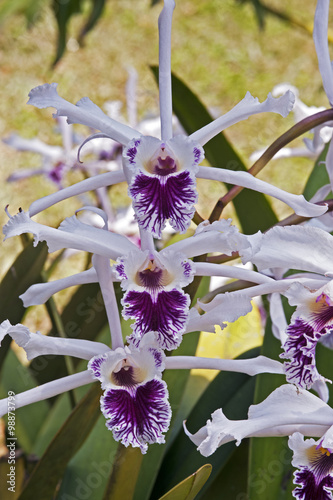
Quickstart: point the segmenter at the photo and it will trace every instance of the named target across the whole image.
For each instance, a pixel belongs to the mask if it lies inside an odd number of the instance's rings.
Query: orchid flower
[[[220,408],[212,414],[212,419],[207,421],[207,424],[194,434],[190,433],[184,424],[185,431],[203,456],[208,456],[215,452],[218,447],[235,439],[237,447],[245,437],[288,436],[296,432],[301,432],[305,435],[320,437],[332,426],[333,409],[316,396],[305,390],[300,391],[292,385],[288,384],[275,389],[264,401],[259,404],[250,406],[247,420],[229,420]]]
[[[292,461],[292,465],[300,469],[294,473],[294,484],[299,485],[293,492],[293,496],[300,500],[311,500],[316,498],[326,500],[332,499],[333,482],[333,465],[332,426],[320,440],[308,439],[304,440],[304,436],[299,432],[295,432],[289,439],[288,445],[294,452]]]
[[[31,333],[28,328],[20,324],[12,326],[8,320],[0,324],[0,342],[7,333],[14,339],[17,344],[25,349],[29,361],[42,354],[67,355],[89,360],[87,370],[45,384],[20,394],[16,394],[16,408],[37,402],[90,383],[99,379],[104,392],[101,398],[101,410],[106,419],[106,427],[113,432],[114,439],[121,442],[126,446],[140,447],[143,454],[147,451],[148,443],[164,443],[164,434],[170,425],[171,411],[168,401],[168,393],[165,382],[161,380],[163,369],[179,369],[202,368],[234,371],[253,375],[264,372],[275,373],[282,373],[282,365],[278,362],[262,356],[248,360],[227,360],[193,357],[195,356],[173,356],[167,359],[162,350],[157,346],[152,332],[147,333],[139,347],[119,345],[111,350],[107,345],[92,341],[45,336],[38,333]],[[7,398],[0,401],[0,417],[7,412]],[[113,316],[112,323],[116,320]]]
[[[272,270],[282,276],[290,269],[305,271],[292,274],[283,279],[287,282],[293,280],[291,286],[280,293],[284,294],[288,299],[290,304],[297,307],[293,315],[289,327],[283,318],[284,314],[277,297],[274,298],[273,308],[280,308],[278,319],[281,328],[280,339],[285,352],[280,356],[291,361],[284,362],[287,380],[301,388],[311,388],[316,381],[323,381],[323,377],[318,374],[315,362],[315,350],[318,341],[324,342],[331,330],[332,318],[331,306],[332,286],[332,261],[333,237],[323,229],[307,226],[292,226],[290,227],[276,227],[270,230],[265,234],[258,233],[247,238],[249,246],[244,245],[240,252],[244,263],[251,261],[258,269],[266,274]],[[274,322],[274,310],[272,318]]]
[[[249,93],[229,112],[187,137],[182,135],[173,136],[172,125],[171,58],[171,29],[174,0],[166,0],[159,19],[159,77],[160,101],[161,138],[141,136],[140,131],[110,118],[103,113],[100,108],[86,97],[73,105],[58,95],[56,83],[42,85],[32,90],[29,95],[29,103],[39,108],[54,107],[57,111],[56,116],[66,116],[68,123],[78,123],[90,126],[102,132],[90,138],[108,137],[123,145],[123,168],[121,180],[126,180],[129,186],[128,191],[132,199],[137,221],[141,228],[160,238],[167,219],[176,231],[185,232],[189,225],[195,211],[194,206],[197,200],[196,178],[213,179],[253,189],[278,198],[286,203],[300,215],[312,217],[321,215],[326,211],[326,207],[313,205],[300,196],[289,194],[253,177],[245,172],[235,172],[218,168],[199,166],[204,157],[203,146],[211,139],[226,128],[255,114],[266,112],[273,112],[286,116],[292,108],[295,96],[289,91],[275,100],[270,94],[262,104]],[[31,216],[59,201],[73,195],[120,181],[119,173],[111,173],[86,180],[64,191],[59,195],[52,195],[32,204],[29,210]]]
[[[225,302],[229,306],[214,308],[201,305],[206,314],[195,320],[195,312],[189,313],[190,298],[182,289],[192,281],[194,276],[221,276],[242,279],[258,284],[266,284],[275,288],[275,280],[254,271],[232,266],[208,263],[192,262],[190,258],[204,253],[218,251],[230,255],[248,242],[229,221],[219,221],[209,225],[202,223],[194,236],[175,243],[158,252],[154,249],[139,249],[125,237],[107,231],[108,223],[106,213],[94,207],[82,207],[98,214],[104,222],[104,228],[93,227],[80,221],[76,216],[65,219],[56,230],[31,220],[25,212],[21,212],[10,218],[3,230],[6,238],[32,231],[35,237],[35,245],[39,241],[46,241],[50,252],[63,248],[72,248],[92,252],[94,256],[92,268],[76,275],[53,282],[33,285],[21,296],[26,306],[43,303],[53,294],[69,286],[100,281],[95,263],[97,258],[106,260],[101,275],[105,281],[120,281],[125,294],[122,300],[124,318],[134,318],[133,333],[128,340],[137,346],[145,334],[150,331],[155,332],[159,347],[170,350],[175,349],[180,344],[183,334],[188,331],[188,321],[198,321],[206,331],[215,331],[210,315],[221,327],[225,326],[225,321],[235,321],[239,316],[247,314],[251,309],[251,296],[244,294],[240,295],[231,307],[232,298],[224,297]],[[117,262],[110,268],[109,258]],[[226,317],[226,308],[229,309]]]

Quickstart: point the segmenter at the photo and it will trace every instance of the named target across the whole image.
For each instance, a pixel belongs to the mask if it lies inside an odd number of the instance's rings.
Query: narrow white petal
[[[272,322],[272,331],[274,336],[280,340],[282,346],[285,342],[287,338],[286,332],[288,325],[286,319],[280,293],[273,293],[270,297],[269,301],[270,303],[270,315]]]
[[[57,203],[70,197],[77,196],[86,192],[97,189],[101,187],[117,184],[125,181],[125,177],[123,171],[116,171],[114,172],[109,172],[97,175],[84,180],[44,197],[37,200],[32,203],[29,208],[29,212],[30,216],[33,216]]]
[[[23,302],[25,308],[34,305],[44,304],[51,296],[60,291],[72,286],[90,283],[95,283],[98,281],[94,267],[88,270],[74,275],[50,282],[34,284],[27,289],[20,297]]]
[[[38,108],[54,107],[57,111],[56,116],[66,116],[68,124],[75,123],[82,124],[95,129],[99,130],[118,142],[125,146],[132,138],[141,136],[139,132],[124,124],[118,122],[105,115],[104,112],[87,97],[82,98],[75,106],[58,95],[56,83],[40,85],[30,91],[28,104],[34,105]]]
[[[196,175],[199,178],[215,180],[251,189],[271,196],[282,201],[291,207],[295,212],[298,215],[306,217],[316,217],[324,214],[327,210],[327,205],[323,206],[315,205],[305,200],[304,195],[295,195],[282,190],[270,184],[258,179],[247,172],[234,171],[223,169],[219,169],[212,167],[201,167]]]
[[[272,278],[251,270],[235,266],[228,265],[224,265],[208,263],[195,263],[195,275],[202,276],[223,276],[223,277],[239,279],[259,284],[274,282]]]
[[[48,145],[42,141],[37,138],[29,139],[24,138],[16,134],[13,134],[3,140],[3,142],[15,149],[19,151],[28,151],[42,155],[54,159],[60,158],[64,153],[63,149],[59,146]]]
[[[231,110],[224,115],[202,128],[192,134],[190,138],[199,143],[203,146],[205,144],[219,133],[228,127],[248,118],[252,115],[264,112],[272,112],[277,113],[284,117],[286,117],[293,108],[295,97],[289,89],[285,94],[278,98],[274,98],[269,92],[267,99],[262,103],[259,102],[258,98],[254,98],[248,91],[244,98]]]
[[[160,106],[161,128],[161,137],[163,141],[169,140],[172,136],[172,100],[171,77],[171,37],[172,17],[175,6],[174,0],[164,0],[164,6],[158,20],[159,32],[159,86]]]
[[[297,388],[290,384],[279,387],[261,403],[250,407],[247,420],[230,420],[223,414],[222,410],[216,410],[212,415],[212,420],[208,420],[206,425],[193,435],[185,428],[185,432],[197,446],[202,455],[209,456],[220,446],[230,441],[236,440],[237,446],[245,437],[284,436],[299,431],[306,435],[321,436],[330,428],[333,416],[333,410],[324,402],[312,394],[306,391],[299,392]]]
[[[50,398],[81,386],[89,384],[95,380],[90,371],[86,370],[85,371],[49,382],[43,385],[34,388],[22,393],[15,395],[15,405],[16,409],[43,400]],[[8,398],[0,400],[0,417],[7,413]]]
[[[112,347],[113,351],[117,348],[123,348],[124,346],[118,307],[113,284],[111,267],[108,259],[99,255],[93,255],[92,262],[96,272],[100,286],[103,298],[109,324],[111,336]],[[104,232],[108,232],[105,229]]]
[[[40,355],[46,355],[50,354],[59,355],[67,355],[89,360],[95,355],[105,353],[111,349],[104,344],[98,342],[79,339],[71,339],[55,337],[51,337],[40,334],[39,332],[35,333],[30,332],[28,328],[21,324],[11,325],[9,321],[5,321],[0,326],[1,335],[6,334],[10,335],[16,343],[26,351],[28,361]]]
[[[68,218],[63,221],[58,229],[48,227],[31,220],[27,213],[22,211],[11,217],[7,223],[3,228],[5,239],[25,233],[32,233],[34,236],[34,243],[36,246],[39,241],[46,241],[50,252],[65,248],[71,248],[86,251],[104,256],[115,260],[119,255],[123,255],[136,248],[136,246],[123,236],[84,224],[78,220],[75,216]]]
[[[212,358],[204,358],[192,356],[170,356],[165,358],[165,369],[208,369],[244,373],[253,376],[262,373],[268,373],[283,374],[283,364],[279,362],[263,356],[259,356],[255,358],[244,360],[236,360]]]
[[[331,105],[333,105],[333,71],[329,53],[328,40],[328,27],[329,5],[329,0],[318,0],[315,14],[314,23],[313,37],[317,54],[319,68],[323,83],[324,89]]]
[[[242,261],[245,263],[250,261],[257,266],[259,270],[271,268],[287,268],[303,270],[321,274],[332,273],[333,269],[332,254],[333,256],[333,237],[328,233],[318,228],[307,226],[291,226],[287,227],[276,227],[270,230],[265,234],[258,233],[247,238],[250,246],[241,250]]]

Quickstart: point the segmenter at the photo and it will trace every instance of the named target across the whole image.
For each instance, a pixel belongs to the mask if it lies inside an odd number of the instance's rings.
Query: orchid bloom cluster
[[[205,144],[227,127],[258,113],[271,112],[286,116],[293,108],[294,96],[289,89],[277,99],[270,95],[261,103],[249,93],[231,110],[189,136],[173,135],[170,57],[173,0],[165,0],[159,20],[159,74],[161,138],[142,135],[139,130],[111,118],[85,96],[75,106],[58,95],[56,83],[42,85],[30,91],[29,103],[39,108],[54,107],[57,111],[55,117],[67,117],[67,122],[83,124],[100,131],[88,139],[104,138],[119,142],[123,148],[121,169],[96,175],[33,202],[27,210],[10,216],[4,228],[5,238],[32,232],[35,244],[46,240],[50,253],[67,247],[93,254],[91,269],[63,279],[31,286],[21,297],[26,307],[44,303],[54,294],[68,287],[99,282],[109,323],[111,338],[110,345],[84,340],[52,337],[30,332],[27,327],[3,322],[0,328],[0,341],[8,334],[25,350],[29,361],[42,353],[73,356],[89,361],[86,370],[45,384],[16,396],[16,408],[21,407],[98,380],[102,386],[101,410],[115,439],[126,446],[139,447],[144,454],[151,443],[164,443],[171,417],[168,390],[162,376],[164,370],[202,368],[246,373],[252,376],[261,373],[285,374],[286,382],[261,403],[250,407],[247,420],[232,421],[225,416],[222,409],[217,409],[205,426],[193,435],[185,427],[185,431],[203,455],[208,456],[226,442],[252,436],[290,436],[290,447],[294,452],[293,465],[300,469],[295,475],[294,497],[301,499],[331,498],[333,461],[333,411],[328,405],[327,380],[317,371],[315,351],[318,341],[332,348],[333,312],[332,264],[333,238],[327,231],[310,225],[275,227],[264,234],[244,235],[228,220],[200,223],[193,235],[158,250],[158,242],[168,222],[176,232],[185,233],[191,224],[197,200],[196,178],[211,179],[248,188],[275,197],[289,205],[299,215],[309,219],[325,215],[327,205],[307,202],[303,196],[290,194],[256,178],[247,172],[236,172],[202,165]],[[196,331],[214,332],[217,324],[221,328],[252,311],[251,299],[269,294],[274,333],[281,341],[282,353],[279,361],[262,356],[245,360],[229,360],[191,356],[167,356],[166,352],[177,350],[184,336]],[[108,230],[108,216],[101,208],[86,206],[76,212],[93,212],[103,223],[98,227],[82,222],[76,213],[63,221],[56,230],[31,218],[61,200],[126,181],[140,235],[140,248],[125,236]],[[217,293],[211,302],[200,301],[191,308],[191,298],[185,289],[198,276],[219,276],[247,281],[250,287],[227,293]],[[333,72],[328,56],[325,26],[327,33],[328,0],[318,0],[315,22],[316,48],[325,89],[331,103],[333,99]],[[237,252],[243,264],[252,263],[257,270],[192,259],[215,252],[229,256]],[[123,291],[121,315],[132,321],[132,333],[124,341],[113,282],[119,282]],[[296,308],[289,325],[283,313],[281,294]],[[6,414],[8,400],[1,400],[0,414]],[[304,440],[304,436],[319,437],[318,441]],[[300,271],[292,274],[286,272],[291,269]],[[309,393],[313,388],[319,396]]]

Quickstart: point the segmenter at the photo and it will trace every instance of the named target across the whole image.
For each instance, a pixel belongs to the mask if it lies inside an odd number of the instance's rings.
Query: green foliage
[[[80,448],[89,434],[100,415],[100,411],[98,402],[102,392],[99,384],[94,384],[88,393],[78,404],[62,427],[58,432],[33,471],[23,491],[20,496],[20,500],[35,500],[37,491],[40,498],[52,498],[55,489],[59,481],[62,477],[68,463],[71,458]]]
[[[210,464],[206,464],[199,469],[189,477],[185,479],[160,498],[160,500],[193,500],[203,487],[207,480],[211,472],[212,467]]]

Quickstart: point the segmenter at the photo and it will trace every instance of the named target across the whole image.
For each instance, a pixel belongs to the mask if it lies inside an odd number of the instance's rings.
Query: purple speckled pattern
[[[129,339],[135,343],[135,339],[140,339],[146,332],[153,331],[157,333],[157,340],[160,348],[169,350],[174,349],[179,345],[181,338],[181,334],[185,328],[188,316],[189,300],[188,296],[181,291],[174,289],[168,292],[164,291],[157,294],[154,298],[146,291],[141,292],[129,291],[124,297],[123,302],[125,306],[123,310],[124,319],[130,318],[135,319],[134,331]]]
[[[293,496],[299,500],[332,500],[332,495],[331,491],[333,488],[333,477],[328,473],[326,475],[317,471],[313,471],[306,467],[302,467],[302,470],[294,472],[294,484],[301,485],[293,491]],[[331,468],[333,465],[333,456],[327,457],[324,454],[323,459],[329,459]]]
[[[121,260],[116,264],[115,263],[114,268],[116,272],[118,278],[121,279],[128,279],[128,278],[125,272],[124,266],[124,262],[125,261]]]
[[[184,270],[184,276],[186,277],[190,277],[193,271],[193,269],[192,265],[189,261],[185,261],[181,264]]]
[[[287,330],[288,338],[283,347],[285,351],[279,356],[284,359],[290,359],[290,362],[285,362],[285,368],[287,381],[296,385],[301,388],[305,388],[310,389],[316,380],[321,378],[316,368],[315,357],[315,350],[318,341],[325,332],[315,332],[312,326],[302,319],[296,319],[296,321],[290,325]]]
[[[138,223],[143,228],[152,232],[155,237],[160,238],[167,219],[174,229],[181,232],[186,231],[194,214],[194,205],[197,200],[196,182],[188,171],[184,171],[179,173],[166,176],[158,176],[152,177],[139,173],[134,179],[129,188],[129,193],[133,201],[133,205]]]
[[[101,399],[101,409],[105,417],[108,419],[106,425],[113,433],[114,439],[120,442],[126,446],[131,445],[135,447],[139,447],[144,454],[147,449],[147,443],[160,443],[164,442],[164,438],[163,433],[167,431],[170,423],[171,413],[171,409],[167,399],[168,394],[165,382],[155,379],[149,381],[145,384],[137,387],[132,390],[116,389],[107,390]]]
[[[88,363],[88,367],[93,373],[96,378],[98,378],[102,375],[101,374],[100,370],[101,366],[106,359],[106,356],[104,355],[99,355],[101,356],[96,356],[92,358],[90,362]]]
[[[137,153],[137,148],[139,145],[141,141],[138,139],[132,142],[133,146],[126,149],[126,156],[131,164],[135,164],[135,160]]]

